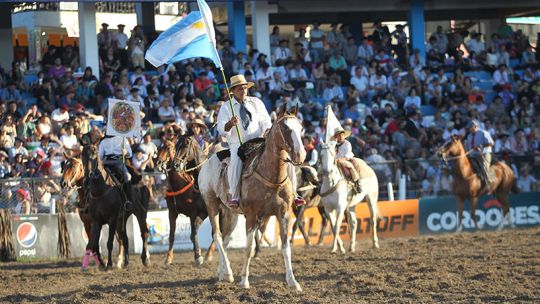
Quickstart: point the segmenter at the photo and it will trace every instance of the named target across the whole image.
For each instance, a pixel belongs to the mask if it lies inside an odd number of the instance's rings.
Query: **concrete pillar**
[[[7,71],[11,69],[11,65],[14,58],[14,54],[12,40],[12,35],[11,8],[11,3],[1,3],[0,6],[0,50],[2,50],[2,56],[0,56],[0,66],[2,67]]]
[[[267,55],[271,57],[270,40],[270,34],[269,13],[277,13],[277,6],[268,4],[266,1],[250,1],[251,11],[253,35],[252,43],[254,48]]]
[[[421,55],[425,57],[426,53],[425,46],[425,29],[424,6],[424,0],[411,0],[411,6],[409,12],[409,22],[410,38],[411,44],[413,49],[419,49]]]
[[[135,4],[135,8],[137,20],[137,24],[142,26],[144,33],[147,35],[155,32],[155,19],[154,2],[139,2]]]
[[[234,47],[237,51],[241,51],[245,53],[247,48],[246,28],[245,5],[245,1],[231,1],[227,3],[228,25],[229,37],[233,42]]]
[[[79,26],[79,41],[80,45],[79,49],[80,55],[81,67],[84,71],[84,67],[91,67],[95,76],[99,78],[99,61],[96,26],[96,21],[95,14],[96,16],[95,3],[91,2],[79,2],[78,10]]]

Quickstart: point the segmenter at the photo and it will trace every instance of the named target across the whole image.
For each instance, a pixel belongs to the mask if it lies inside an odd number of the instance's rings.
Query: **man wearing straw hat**
[[[347,178],[351,180],[354,184],[354,191],[359,194],[361,191],[359,175],[353,164],[350,160],[355,157],[352,151],[352,146],[350,142],[345,139],[351,135],[351,131],[344,129],[340,126],[335,129],[332,139],[337,142],[336,149],[336,160],[338,165]]]
[[[232,105],[235,114],[234,116],[230,106],[222,106],[219,111],[217,119],[217,128],[220,135],[226,137],[230,150],[230,161],[227,174],[228,179],[230,199],[228,205],[232,207],[239,207],[240,200],[240,196],[238,187],[242,170],[242,162],[237,153],[241,143],[257,137],[262,137],[266,131],[272,125],[270,117],[263,103],[259,98],[248,96],[248,89],[255,85],[251,82],[247,82],[244,75],[236,75],[231,77],[230,81],[230,85],[232,96]]]

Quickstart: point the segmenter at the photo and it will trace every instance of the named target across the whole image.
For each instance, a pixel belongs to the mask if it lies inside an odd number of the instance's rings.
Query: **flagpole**
[[[211,32],[213,32],[213,24],[211,30],[209,22],[213,22],[212,14],[208,6],[204,0],[197,0],[197,3],[202,16],[202,20],[209,38],[209,42],[214,53],[215,58],[219,63],[220,67],[219,67],[222,75],[226,90],[230,108],[231,108],[232,117],[236,116],[235,113],[231,97],[231,94],[228,86],[226,77],[222,63],[218,53],[215,38],[215,34]],[[239,128],[237,123],[235,126],[236,131],[240,144],[243,143]],[[206,15],[206,10],[209,10],[210,20],[208,20]]]
[[[220,68],[220,69],[224,82],[228,98],[230,108],[231,108],[232,115],[234,118],[235,114],[236,116],[232,101],[231,96],[231,95],[227,82],[223,67]],[[239,129],[238,124],[236,124],[235,127],[240,144],[243,144],[243,142]]]

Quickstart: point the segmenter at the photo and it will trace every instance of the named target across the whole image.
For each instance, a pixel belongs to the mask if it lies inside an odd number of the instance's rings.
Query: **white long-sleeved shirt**
[[[115,136],[111,137],[107,137],[102,140],[99,145],[98,155],[103,160],[105,156],[112,155],[122,155],[122,146],[123,144],[126,151],[126,157],[131,159],[132,155],[132,151],[128,141],[123,139],[123,137],[119,136]]]
[[[346,140],[345,140],[340,144],[338,144],[336,158],[345,158],[349,159],[354,157],[354,155],[352,151],[352,146],[350,142]]]
[[[262,101],[258,98],[248,96],[244,102],[245,107],[251,114],[251,120],[247,129],[243,129],[241,118],[238,127],[243,143],[251,139],[262,136],[266,130],[270,128],[272,125],[271,119]],[[228,102],[220,108],[217,119],[217,129],[221,136],[225,136],[229,144],[240,144],[237,133],[235,126],[228,131],[225,131],[225,125],[233,116]],[[240,104],[234,97],[232,101],[235,114],[240,118]]]

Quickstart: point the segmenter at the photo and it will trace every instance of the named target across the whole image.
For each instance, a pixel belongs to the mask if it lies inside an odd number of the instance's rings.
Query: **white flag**
[[[340,123],[333,112],[332,108],[329,104],[327,107],[327,124],[325,138],[325,143],[329,143],[330,142],[332,137],[338,129],[342,129],[342,127]]]
[[[107,129],[106,131],[107,135],[130,137],[140,137],[141,131],[140,103],[109,98],[108,102]]]

